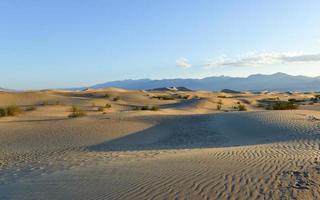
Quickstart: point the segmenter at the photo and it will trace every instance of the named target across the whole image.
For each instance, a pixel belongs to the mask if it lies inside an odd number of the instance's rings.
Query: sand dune
[[[30,93],[0,93],[0,105],[7,105],[11,102],[26,107],[35,104],[38,109],[15,117],[5,117],[0,119],[0,199],[318,199],[320,195],[320,113],[316,109],[319,104],[301,106],[300,110],[288,111],[266,111],[254,103],[260,99],[277,97],[286,99],[294,97],[278,93],[270,94],[257,94],[249,93],[232,95],[224,97],[222,93],[198,92],[186,92],[179,95],[190,95],[191,99],[158,100],[151,97],[155,95],[169,95],[173,93],[157,93],[141,91],[131,91],[112,89],[103,89],[78,92],[49,91]],[[71,104],[76,104],[87,111],[88,116],[77,119],[67,119]],[[160,111],[138,111],[130,109],[133,105],[160,105]],[[247,106],[249,112],[235,112],[232,107],[239,101]],[[107,103],[113,104],[106,114],[96,111],[96,107]],[[223,99],[223,111],[216,110],[218,99]],[[37,103],[45,100],[49,101],[49,105],[44,106]],[[307,98],[302,94],[292,94],[296,98]],[[111,99],[118,95],[121,99],[115,102]],[[53,104],[57,99],[63,103],[57,105]]]

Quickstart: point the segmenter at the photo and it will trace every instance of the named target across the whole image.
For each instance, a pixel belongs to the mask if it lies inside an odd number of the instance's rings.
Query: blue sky
[[[54,0],[0,0],[0,68],[1,74],[0,87],[19,89],[57,88],[83,86],[114,80],[146,78],[168,78],[187,77],[198,78],[219,75],[244,76],[257,73],[264,73],[268,74],[280,71],[291,74],[301,74],[311,76],[320,76],[320,0],[270,0],[266,1],[248,0],[135,0]]]

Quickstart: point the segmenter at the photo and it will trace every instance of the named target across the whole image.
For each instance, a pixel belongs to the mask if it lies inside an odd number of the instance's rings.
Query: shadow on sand
[[[277,142],[282,142],[303,139],[320,139],[319,133],[311,134],[307,134],[295,129],[294,127],[282,126],[278,124],[268,123],[263,123],[253,117],[250,117],[250,113],[224,113],[219,114],[188,116],[181,116],[168,119],[162,121],[152,127],[126,136],[87,147],[88,151],[137,151],[141,150],[182,149],[205,148],[221,147],[242,146],[260,144],[267,144]]]

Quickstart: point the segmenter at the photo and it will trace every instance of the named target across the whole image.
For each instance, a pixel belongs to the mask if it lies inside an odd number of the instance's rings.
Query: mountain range
[[[200,90],[219,91],[223,89],[227,89],[243,91],[261,91],[265,90],[274,91],[320,91],[320,77],[310,77],[298,75],[299,76],[294,76],[279,72],[274,74],[268,75],[259,74],[251,75],[247,77],[241,77],[219,76],[208,77],[200,79],[169,79],[155,80],[147,79],[129,80],[115,81],[94,85],[88,88],[98,88],[117,87],[125,89],[142,90],[148,90],[156,88],[170,87],[174,86],[179,87],[185,87],[194,90]]]
[[[197,90],[220,91],[224,89],[239,91],[262,91],[266,90],[271,91],[320,91],[320,76],[316,77],[311,77],[299,75],[297,76],[290,75],[278,72],[270,75],[256,74],[245,77],[216,76],[213,76],[200,79],[196,79],[188,78],[184,79],[180,78],[176,79],[168,79],[154,80],[150,79],[124,80],[107,82],[86,87],[72,88],[63,88],[67,90],[82,90],[88,88],[98,89],[103,88],[114,87],[132,90],[149,90],[174,87],[179,88],[184,88],[193,90]],[[11,90],[5,89],[0,87],[0,91],[9,91]]]

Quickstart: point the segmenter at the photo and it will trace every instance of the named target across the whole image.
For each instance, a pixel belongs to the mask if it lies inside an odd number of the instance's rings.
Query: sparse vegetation
[[[221,110],[223,104],[221,99],[219,99],[219,101],[217,103],[217,110]]]
[[[278,102],[277,102],[266,107],[268,108],[265,109],[270,110],[289,110],[298,109],[299,106],[293,102],[291,101],[280,101]]]
[[[190,98],[190,95],[177,95],[177,98],[181,99],[186,100]]]
[[[113,101],[119,101],[120,99],[120,97],[118,96],[116,97],[115,98],[114,96]]]
[[[154,111],[158,111],[160,109],[159,106],[155,105],[153,106],[151,106],[150,110]]]
[[[176,99],[172,96],[166,95],[160,95],[158,96],[154,96],[151,98],[155,98],[161,100],[174,100]]]
[[[237,108],[239,112],[240,111],[247,111],[247,110],[246,106],[242,104],[238,104]]]
[[[312,101],[312,103],[316,103],[320,102],[320,95],[315,95],[314,97],[310,98],[310,101]]]
[[[98,109],[99,112],[103,112],[105,108],[101,106],[99,106]]]
[[[7,112],[6,108],[0,108],[0,117],[4,117],[7,116]]]
[[[27,111],[34,111],[38,109],[34,106],[31,106],[25,109]]]
[[[49,101],[44,101],[39,105],[45,106],[49,105]]]
[[[147,110],[154,111],[158,111],[160,109],[159,106],[155,105],[151,106],[147,105],[143,106],[136,106],[135,105],[134,110],[145,110],[143,111]]]
[[[86,116],[86,112],[78,107],[79,106],[73,105],[71,109],[71,113],[67,116],[70,118],[76,118]]]
[[[299,99],[292,98],[288,99],[289,102],[296,103],[306,102],[308,100],[306,99]]]
[[[106,109],[110,109],[112,107],[110,103],[109,105],[108,102],[105,106]]]
[[[17,116],[17,115],[22,113],[23,111],[20,106],[14,105],[9,106],[4,108],[0,108],[0,117],[11,116]]]

